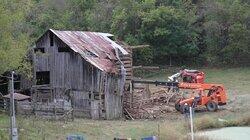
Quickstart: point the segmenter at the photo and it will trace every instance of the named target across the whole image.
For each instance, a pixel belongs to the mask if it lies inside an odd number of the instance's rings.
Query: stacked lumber
[[[126,70],[126,77],[125,88],[127,89],[129,85],[129,84],[131,81],[133,76],[132,61],[133,61],[132,59],[133,51],[132,53],[132,48],[128,45],[123,42],[116,42],[120,45],[129,53],[126,55],[122,55],[120,51],[120,53],[119,56],[122,62],[123,63]],[[120,70],[120,68],[118,65],[118,69]]]

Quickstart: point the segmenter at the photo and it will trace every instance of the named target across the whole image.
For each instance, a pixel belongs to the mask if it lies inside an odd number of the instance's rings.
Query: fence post
[[[14,71],[12,71],[11,74],[11,80],[10,85],[11,85],[9,89],[10,89],[10,114],[11,129],[10,138],[12,140],[18,140],[18,133],[16,125],[15,109],[15,105],[14,92]]]
[[[193,114],[192,107],[189,107],[190,116],[190,120],[191,132],[191,140],[194,140],[194,136],[193,123]]]

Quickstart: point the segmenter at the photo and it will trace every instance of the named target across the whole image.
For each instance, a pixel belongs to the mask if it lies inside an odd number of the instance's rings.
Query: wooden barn
[[[122,115],[122,100],[125,84],[131,80],[132,72],[132,60],[131,56],[128,52],[125,45],[112,40],[113,35],[106,33],[75,31],[60,31],[51,29],[47,31],[37,40],[33,50],[33,71],[34,73],[32,91],[32,101],[38,103],[43,103],[45,104],[62,101],[69,102],[72,106],[75,115],[81,117],[86,117],[96,119],[111,119],[120,118]]]

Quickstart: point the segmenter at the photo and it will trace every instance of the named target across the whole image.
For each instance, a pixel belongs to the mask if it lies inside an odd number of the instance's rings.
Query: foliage
[[[197,55],[198,49],[196,45],[196,36],[197,36],[193,28],[189,26],[189,21],[187,20],[187,16],[185,15],[185,11],[168,6],[163,6],[165,7],[160,7],[154,10],[153,10],[149,13],[143,18],[142,25],[141,34],[144,41],[147,42],[153,46],[154,46],[155,50],[155,55],[153,55],[157,58],[161,57],[163,61],[159,61],[157,62],[164,63],[165,58],[170,58],[167,56],[177,56],[182,58],[189,57],[196,55]]]
[[[114,0],[105,0],[103,1],[97,2],[89,14],[90,14],[89,17],[92,26],[90,27],[92,31],[109,32],[111,30],[111,26],[113,19],[113,12],[117,6],[119,2],[120,1]]]
[[[249,58],[250,48],[249,43],[250,32],[249,28],[250,12],[250,5],[243,3],[239,0],[229,0],[225,1],[214,1],[207,3],[208,7],[207,14],[207,19],[209,19],[205,22],[205,26],[207,33],[207,38],[206,36],[207,43],[208,49],[207,47],[207,52],[205,52],[207,56],[207,60],[211,63],[224,64],[249,64],[250,56]]]
[[[152,65],[153,55],[153,49],[148,47],[147,48],[143,48],[138,50],[134,50],[134,55],[133,53],[134,57],[133,55],[134,60],[133,63],[147,65]]]
[[[25,56],[29,47],[33,46],[35,40],[50,28],[62,30],[85,30],[103,32],[110,32],[116,35],[119,40],[125,41],[130,45],[135,45],[148,44],[152,47],[134,52],[135,65],[141,64],[146,65],[156,64],[165,65],[169,63],[170,57],[174,65],[193,64],[203,64],[203,62],[213,65],[249,65],[250,59],[250,37],[250,3],[246,0],[218,0],[200,1],[188,0],[184,1],[180,0],[106,0],[102,1],[98,0],[24,0],[0,0],[0,73],[14,69],[22,71],[27,71],[30,64],[26,62]]]
[[[21,2],[17,0],[13,1],[5,1],[1,0],[0,3],[0,34],[0,73],[2,73],[9,70],[13,70],[16,69],[21,66],[21,62],[23,61],[23,56],[25,55],[28,43],[29,43],[28,39],[28,35],[23,33],[25,30],[25,25],[23,22],[25,14],[29,9],[29,5],[31,4],[31,1],[27,0],[25,0]],[[8,14],[11,13],[13,14]]]
[[[111,27],[111,31],[115,33],[118,37],[120,39],[125,39],[125,36],[128,35],[132,35],[135,37],[137,36],[141,25],[141,21],[143,2],[132,0],[123,0],[117,7],[115,10]]]

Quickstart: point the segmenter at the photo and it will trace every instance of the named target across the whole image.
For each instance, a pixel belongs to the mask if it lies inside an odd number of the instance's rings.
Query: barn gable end
[[[122,117],[122,98],[126,77],[126,71],[123,62],[120,57],[128,55],[127,51],[110,39],[108,38],[111,34],[107,34],[92,32],[70,31],[60,31],[49,29],[43,36],[38,39],[34,48],[34,60],[33,75],[34,73],[33,84],[33,91],[32,98],[34,102],[46,103],[51,102],[67,101],[73,108],[75,116],[86,117],[97,119],[101,118],[108,119],[112,119]]]

